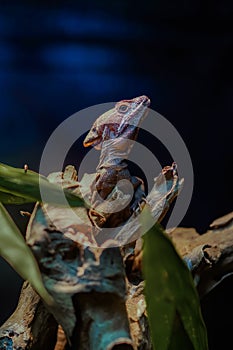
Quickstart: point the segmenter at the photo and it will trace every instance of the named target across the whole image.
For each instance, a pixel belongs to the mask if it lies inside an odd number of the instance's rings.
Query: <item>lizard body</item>
[[[117,102],[113,108],[100,116],[95,122],[86,137],[83,143],[84,147],[93,146],[101,151],[100,160],[96,170],[96,181],[91,200],[91,204],[93,208],[96,208],[101,201],[99,196],[103,199],[107,198],[114,188],[119,180],[129,180],[133,186],[135,193],[135,198],[142,196],[143,190],[141,190],[143,183],[138,177],[131,176],[127,164],[124,160],[127,159],[133,145],[133,141],[135,141],[138,135],[140,125],[147,113],[148,106],[150,105],[150,99],[146,96],[143,95],[129,100],[124,100]],[[130,210],[129,206],[126,210],[128,217],[132,209],[132,205]]]

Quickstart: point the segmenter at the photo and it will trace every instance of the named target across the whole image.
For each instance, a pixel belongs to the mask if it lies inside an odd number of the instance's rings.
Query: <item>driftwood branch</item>
[[[2,326],[0,329],[0,349],[43,349],[46,343],[46,349],[50,350],[54,349],[57,337],[57,324],[53,316],[46,309],[43,303],[27,281],[23,285],[17,307],[14,313],[10,317]]]
[[[146,306],[143,292],[144,288],[141,267],[143,250],[140,235],[140,222],[136,220],[132,225],[130,217],[127,232],[124,231],[124,226],[102,247],[86,247],[86,240],[93,243],[95,238],[90,229],[89,219],[85,210],[79,209],[79,216],[83,219],[79,222],[74,222],[61,210],[50,206],[50,213],[54,218],[52,225],[47,215],[44,225],[38,226],[37,216],[43,208],[36,207],[29,224],[27,235],[27,241],[32,248],[38,260],[46,288],[60,303],[60,307],[56,310],[47,310],[38,296],[26,281],[23,286],[18,306],[14,313],[0,328],[0,349],[11,350],[15,349],[22,350],[30,349],[34,350],[45,349],[63,350],[67,349],[88,350],[115,350],[119,348],[130,350],[134,349],[151,350],[152,348],[147,319]],[[206,294],[226,277],[233,272],[233,213],[213,222],[206,234],[200,235],[194,229],[182,228],[177,228],[169,234],[177,250],[187,263],[193,274],[200,297]],[[164,168],[163,172],[155,180],[155,185],[148,197],[147,201],[156,220],[160,221],[164,216],[170,204],[177,195],[182,185],[173,166]],[[72,344],[71,348],[68,343],[61,326],[57,324],[62,324]],[[113,245],[116,239],[122,243],[121,249]],[[71,185],[75,187],[75,181],[73,176]],[[66,315],[70,316],[66,322]]]
[[[201,235],[193,228],[178,228],[171,233],[170,236],[181,256],[184,257],[190,268],[196,281],[199,294],[201,298],[220,283],[225,278],[233,273],[233,212],[232,212],[216,220],[210,225],[209,229],[206,233]]]

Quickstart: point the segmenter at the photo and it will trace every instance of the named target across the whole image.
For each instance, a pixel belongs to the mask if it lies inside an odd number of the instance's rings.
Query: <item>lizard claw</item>
[[[131,208],[132,211],[134,216],[136,217],[139,213],[141,213],[146,203],[147,205],[148,203],[147,199],[143,197],[144,198],[141,198],[140,202],[137,202],[132,205]]]
[[[93,226],[94,226],[99,229],[106,221],[106,219],[104,215],[94,209],[90,209],[88,214],[90,219],[93,224]]]

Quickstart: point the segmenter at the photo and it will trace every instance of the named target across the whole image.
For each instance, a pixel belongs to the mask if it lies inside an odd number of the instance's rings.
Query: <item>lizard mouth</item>
[[[88,147],[91,146],[98,150],[102,149],[101,148],[102,142],[102,137],[98,138],[93,141],[87,142],[89,143],[84,143],[84,147]]]
[[[83,143],[84,147],[88,147],[91,146],[95,147],[101,143],[102,138],[100,137],[95,139],[88,141],[90,142],[85,142],[85,139]]]

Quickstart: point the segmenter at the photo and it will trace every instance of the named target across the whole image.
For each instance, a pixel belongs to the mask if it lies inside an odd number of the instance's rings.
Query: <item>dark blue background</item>
[[[181,226],[195,226],[201,233],[205,231],[212,220],[232,210],[232,94],[233,90],[232,63],[233,34],[232,30],[233,10],[231,1],[218,2],[214,1],[119,1],[115,2],[99,1],[49,1],[26,1],[0,1],[0,101],[1,161],[20,168],[27,162],[31,169],[38,171],[39,163],[43,148],[52,131],[66,118],[80,109],[96,104],[134,97],[145,93],[152,99],[151,107],[169,120],[177,129],[187,145],[193,162],[195,186],[191,204]],[[1,286],[0,321],[5,320],[14,309],[22,281],[5,262],[1,261]],[[214,317],[211,313],[211,298],[215,298],[220,310],[232,306],[232,300],[226,298],[232,287],[232,279],[224,284],[225,305],[220,296],[222,286],[213,292],[204,305],[204,311],[211,337],[211,349],[218,349],[219,333],[228,327],[221,320],[211,321]],[[26,222],[20,216],[18,210],[10,209],[20,229],[25,230]],[[157,155],[155,143],[154,151],[162,165],[167,165],[168,156],[162,151]],[[80,145],[76,145],[80,155],[69,159],[78,165],[83,151]]]

